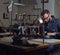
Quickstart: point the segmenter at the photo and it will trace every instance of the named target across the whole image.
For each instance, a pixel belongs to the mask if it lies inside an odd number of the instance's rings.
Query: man
[[[49,11],[50,10],[45,9],[45,10],[41,12],[41,15],[44,21],[44,27],[46,34],[45,33],[45,38],[60,38],[60,20],[56,19],[53,15],[52,17]],[[52,45],[48,47],[46,51],[46,55],[47,55],[51,54],[49,53],[55,50],[56,48],[57,50],[58,45]]]

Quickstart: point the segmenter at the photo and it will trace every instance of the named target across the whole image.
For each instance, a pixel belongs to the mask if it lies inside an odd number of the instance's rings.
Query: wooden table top
[[[60,41],[52,43],[44,43],[44,44],[41,42],[35,42],[37,43],[36,46],[28,46],[18,45],[14,45],[9,42],[5,43],[0,43],[0,44],[8,46],[15,48],[21,49],[25,51],[25,52],[29,52],[42,49],[45,48],[46,48],[51,45],[56,44],[60,44]],[[28,41],[32,42],[29,44],[34,44],[34,42],[29,40]]]
[[[4,33],[0,33],[0,35],[7,35],[14,34],[10,32],[6,32]]]

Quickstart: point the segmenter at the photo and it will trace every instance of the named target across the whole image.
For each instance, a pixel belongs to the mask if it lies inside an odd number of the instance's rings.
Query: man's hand
[[[55,36],[57,34],[55,33],[47,33],[48,36]]]

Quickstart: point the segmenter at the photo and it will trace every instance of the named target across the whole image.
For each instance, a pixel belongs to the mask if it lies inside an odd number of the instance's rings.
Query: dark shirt
[[[51,20],[47,23],[44,24],[45,31],[48,32],[54,33],[55,31],[56,35],[55,38],[60,38],[60,20],[55,18],[56,17],[52,17],[52,20]]]

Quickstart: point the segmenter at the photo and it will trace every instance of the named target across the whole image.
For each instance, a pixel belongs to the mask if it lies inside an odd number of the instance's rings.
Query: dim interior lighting
[[[39,22],[42,23],[43,23],[43,22],[42,18],[38,18]]]

